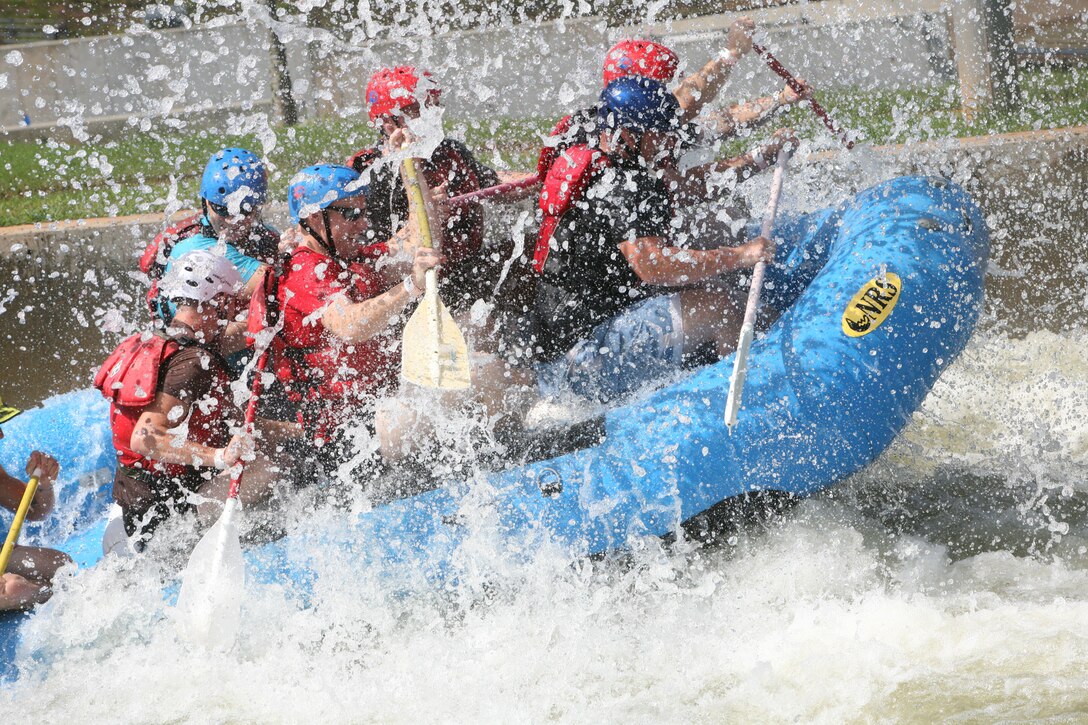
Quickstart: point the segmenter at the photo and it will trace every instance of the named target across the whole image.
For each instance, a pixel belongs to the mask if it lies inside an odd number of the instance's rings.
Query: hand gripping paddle
[[[471,385],[468,349],[464,337],[447,309],[438,297],[436,271],[432,269],[427,271],[424,295],[405,327],[403,335],[402,358],[402,372],[405,380],[422,387],[444,390],[463,390]],[[418,218],[423,246],[430,249],[433,245],[430,224],[414,158],[403,161],[409,198]]]
[[[766,266],[766,262],[758,262],[754,268],[743,322],[735,356],[726,406],[725,421],[730,434],[736,424],[747,372],[747,358],[754,336],[754,329]],[[770,197],[761,228],[761,236],[769,238],[773,232],[775,219],[789,153],[786,149],[782,149],[778,155],[771,188]]]
[[[25,489],[5,542],[0,552],[0,577],[5,573],[12,553],[18,539],[23,524],[37,490],[42,469],[38,468],[33,471],[32,476]]]

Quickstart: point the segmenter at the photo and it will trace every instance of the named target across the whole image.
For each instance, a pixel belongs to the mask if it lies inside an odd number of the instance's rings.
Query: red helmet
[[[628,76],[641,76],[664,83],[670,83],[678,69],[679,59],[674,51],[654,41],[627,39],[618,42],[606,53],[603,76],[605,86],[617,78]]]
[[[412,66],[399,66],[392,68],[382,68],[371,76],[366,89],[366,100],[370,121],[375,121],[381,117],[389,114],[396,109],[408,106],[417,101],[424,100],[429,104],[438,103],[440,90],[433,82],[433,77],[426,69],[419,74]],[[426,99],[418,99],[414,94],[421,75],[430,81],[424,85],[429,87]]]

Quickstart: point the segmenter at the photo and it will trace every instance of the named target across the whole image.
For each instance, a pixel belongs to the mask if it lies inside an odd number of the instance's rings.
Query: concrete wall
[[[270,24],[286,46],[296,99],[302,116],[363,114],[363,88],[370,73],[381,65],[410,63],[431,68],[443,84],[449,117],[463,119],[548,116],[591,102],[599,90],[601,58],[617,37],[648,34],[662,38],[681,53],[683,73],[694,71],[722,46],[728,27],[742,13],[727,13],[665,23],[609,27],[598,17],[426,36],[413,27],[394,31],[397,37],[375,42],[359,34],[346,41],[288,18],[271,22],[256,5],[243,17],[219,20],[216,26],[160,31],[137,28],[126,35],[0,46],[0,135],[52,136],[58,124],[69,128],[78,137],[99,132],[115,135],[170,119],[185,119],[199,113],[218,130],[253,130],[274,116],[273,74],[269,48]],[[895,88],[946,82],[956,78],[949,8],[955,0],[821,0],[748,12],[765,32],[765,41],[789,68],[821,87]],[[1016,20],[1022,36],[1040,23],[1088,24],[1088,0],[1063,0],[1064,14],[1056,15],[1045,0],[1016,3]],[[732,99],[768,92],[780,84],[757,59],[749,58],[736,71],[726,94]],[[21,128],[24,112],[30,116],[31,127]]]
[[[374,68],[385,64],[412,63],[433,69],[446,90],[445,99],[450,118],[475,118],[547,116],[591,102],[599,90],[601,60],[606,49],[620,36],[651,33],[662,37],[680,51],[687,71],[695,70],[720,48],[735,12],[661,25],[610,28],[598,18],[505,27],[426,37],[410,34],[380,42],[340,41],[327,32],[277,21],[275,30],[288,48],[293,83],[303,116],[362,114],[365,81]],[[164,31],[138,30],[119,36],[4,46],[0,51],[0,134],[38,136],[52,134],[57,124],[70,127],[77,138],[98,132],[113,133],[214,109],[221,115],[272,113],[273,83],[267,19],[256,15],[224,26]],[[866,87],[914,85],[952,78],[948,27],[939,0],[913,0],[905,11],[876,0],[825,0],[750,13],[768,32],[768,41],[790,68],[823,87],[850,85]],[[730,98],[746,97],[780,85],[758,61],[749,59],[739,69],[729,90]],[[252,129],[254,119],[234,118],[219,128]],[[31,117],[31,128],[19,127],[24,113]]]
[[[314,86],[324,91],[319,113],[366,113],[363,104],[364,87],[370,74],[383,65],[411,64],[431,69],[444,89],[443,102],[450,118],[470,118],[554,116],[557,109],[571,108],[592,98],[600,87],[600,64],[605,52],[620,30],[607,28],[602,20],[596,18],[495,29],[481,30],[424,39],[404,38],[380,42],[349,52],[328,52],[319,46],[313,51],[318,63]]]
[[[77,139],[111,124],[120,132],[133,125],[147,130],[156,119],[184,117],[199,114],[269,110],[273,96],[267,30],[260,26],[235,23],[224,26],[162,31],[144,30],[113,36],[0,46],[0,129],[11,134],[38,136],[56,126],[68,126]],[[24,113],[31,119],[30,128],[23,128]]]
[[[651,34],[662,39],[680,53],[683,72],[694,72],[723,46],[729,25],[743,13],[728,13],[668,24],[610,28],[597,18],[462,33],[425,39],[409,38],[381,42],[345,53],[342,49],[314,47],[317,65],[314,82],[324,97],[318,108],[320,113],[361,114],[364,82],[375,68],[389,64],[416,64],[434,70],[446,91],[444,99],[449,117],[466,118],[556,116],[558,111],[588,105],[600,91],[602,58],[607,50],[620,37]],[[748,13],[766,30],[765,41],[794,72],[823,87],[907,87],[952,80],[954,72],[947,17],[936,0],[905,3],[907,10],[895,10],[876,0],[826,0],[822,2]],[[781,85],[759,60],[748,58],[737,68],[728,90],[730,98],[750,97]]]
[[[764,43],[789,70],[822,88],[849,86],[863,89],[912,87],[946,82],[954,78],[953,54],[946,2],[936,0],[890,3],[880,0],[827,0],[817,3],[805,3],[764,10],[757,15]],[[650,26],[650,32],[664,37],[692,69],[723,45],[728,27],[744,13],[734,12]],[[742,98],[765,91],[779,82],[758,59],[751,57],[740,64],[729,85],[729,96]]]

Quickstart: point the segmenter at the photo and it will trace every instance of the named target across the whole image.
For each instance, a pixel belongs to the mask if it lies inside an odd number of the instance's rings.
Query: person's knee
[[[413,427],[414,417],[410,412],[398,409],[389,404],[379,409],[375,416],[375,428],[378,439],[380,455],[386,464],[394,465],[408,458],[412,451],[411,437],[408,431]]]
[[[59,569],[66,565],[74,564],[72,558],[64,552],[58,550],[40,547],[32,547],[16,546],[9,564],[9,570],[32,581],[49,584]]]
[[[55,569],[59,569],[65,566],[72,565],[74,566],[75,563],[71,556],[62,551],[50,549],[49,551],[53,558],[55,565]]]

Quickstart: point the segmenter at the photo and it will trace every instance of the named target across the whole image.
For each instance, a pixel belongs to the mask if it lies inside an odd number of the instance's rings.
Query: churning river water
[[[988,214],[994,244],[986,312],[969,349],[947,370],[901,437],[868,470],[764,523],[743,527],[714,548],[646,540],[623,556],[576,564],[548,552],[495,583],[409,597],[392,596],[373,583],[339,578],[331,561],[310,609],[300,610],[273,587],[251,588],[239,645],[228,654],[195,653],[179,642],[159,596],[159,570],[150,561],[127,571],[114,562],[62,582],[54,600],[30,622],[30,639],[50,653],[51,665],[29,666],[20,680],[0,690],[0,712],[19,713],[23,722],[95,721],[126,722],[712,721],[749,722],[1076,722],[1088,719],[1088,327],[1086,208],[1078,191],[1088,187],[1081,157],[1056,180],[1037,170],[988,179],[961,173]],[[138,285],[118,269],[72,272],[50,279],[48,266],[8,284],[0,326],[4,394],[28,400],[80,386],[117,336],[98,329],[141,314]],[[890,173],[870,159],[839,173],[838,197]],[[816,171],[799,170],[786,187],[796,200],[819,185]]]

